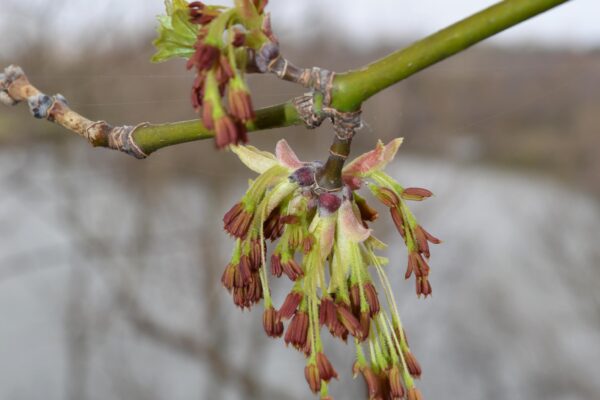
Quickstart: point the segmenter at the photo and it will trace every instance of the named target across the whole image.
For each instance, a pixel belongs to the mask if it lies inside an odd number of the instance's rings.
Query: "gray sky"
[[[386,0],[271,0],[269,8],[273,15],[275,29],[283,40],[300,40],[310,28],[310,18],[321,13],[317,23],[329,26],[358,43],[367,44],[380,40],[404,42],[433,32],[459,19],[493,4],[494,0]],[[0,16],[0,33],[4,37],[0,44],[0,55],[9,53],[20,37],[13,33],[7,35],[5,31],[11,22],[19,24],[21,30],[27,31],[29,40],[50,33],[59,33],[64,47],[74,49],[82,38],[93,38],[101,43],[107,31],[116,25],[129,34],[150,29],[155,25],[155,15],[163,12],[163,2],[159,0],[109,0],[99,1],[49,0],[1,0],[4,10]],[[572,0],[562,6],[497,36],[492,41],[497,44],[509,45],[519,43],[555,46],[600,47],[600,0]],[[232,1],[215,1],[210,3],[227,4]],[[45,28],[41,28],[36,20],[43,20]],[[121,38],[127,41],[128,35]]]

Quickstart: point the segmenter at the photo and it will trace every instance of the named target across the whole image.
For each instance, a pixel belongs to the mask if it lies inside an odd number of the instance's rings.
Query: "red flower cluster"
[[[236,14],[230,12],[221,7],[208,6],[198,0],[189,4],[190,22],[200,26],[193,54],[188,61],[187,68],[196,70],[196,77],[192,87],[191,102],[195,110],[200,113],[205,127],[215,131],[215,144],[220,149],[232,144],[248,143],[246,124],[255,118],[251,97],[243,78],[246,66],[239,65],[235,55],[237,49],[246,46],[248,32],[237,22],[246,18],[253,18],[257,16],[269,20],[263,15],[267,0],[247,0],[241,3],[240,10],[232,9]],[[266,41],[273,34],[266,23],[265,31],[261,33]],[[225,31],[216,32],[212,25],[224,22]],[[224,105],[226,99],[227,106]]]

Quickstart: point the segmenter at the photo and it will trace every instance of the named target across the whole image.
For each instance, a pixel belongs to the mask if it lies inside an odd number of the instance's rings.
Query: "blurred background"
[[[571,2],[427,70],[374,97],[365,107],[366,128],[355,138],[354,155],[372,148],[378,138],[405,137],[405,142],[389,172],[405,185],[429,187],[437,196],[412,208],[424,226],[446,242],[432,250],[433,299],[416,300],[411,283],[403,280],[405,252],[389,221],[379,221],[375,228],[389,245],[390,271],[412,347],[423,367],[422,389],[427,399],[527,399],[588,400],[600,398],[597,375],[600,356],[600,205],[600,26],[597,22],[600,4],[592,0]],[[23,105],[0,112],[0,399],[65,399],[72,400],[303,399],[312,398],[303,377],[304,357],[263,335],[260,311],[239,312],[219,282],[233,242],[222,232],[221,216],[243,193],[251,175],[232,154],[216,153],[210,141],[165,148],[142,162],[112,151],[91,148],[85,141],[51,124],[34,120]],[[21,64],[34,84],[47,93],[62,93],[82,115],[119,124],[173,121],[196,118],[188,101],[192,76],[179,61],[150,65],[155,15],[162,12],[161,0],[81,2],[66,0],[0,0],[0,65]],[[337,71],[357,67],[492,3],[484,0],[359,1],[272,1],[273,22],[287,56],[301,66],[320,65]],[[304,160],[324,159],[332,134],[329,126],[313,131],[291,128],[252,135],[253,144],[270,151],[284,135]],[[331,342],[328,351],[341,378],[331,386],[336,399],[363,399],[363,381],[351,379],[352,348]],[[251,77],[256,106],[278,103],[303,92],[272,77]],[[290,288],[283,279],[274,284],[279,301]]]

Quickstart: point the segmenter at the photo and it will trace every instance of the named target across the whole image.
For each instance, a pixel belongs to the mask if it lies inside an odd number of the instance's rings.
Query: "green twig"
[[[352,111],[358,109],[362,103],[375,94],[416,73],[436,63],[462,51],[481,41],[550,9],[567,2],[569,0],[505,0],[448,27],[363,68],[337,75],[334,84],[333,99],[332,106],[341,111]]]

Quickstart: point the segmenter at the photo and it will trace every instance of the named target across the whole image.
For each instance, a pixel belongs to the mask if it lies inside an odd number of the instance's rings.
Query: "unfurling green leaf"
[[[190,22],[188,3],[184,0],[165,0],[166,14],[158,17],[159,25],[157,30],[158,36],[153,43],[157,50],[152,58],[152,62],[160,62],[168,60],[172,58],[180,57],[188,59],[195,53],[194,44],[196,43],[199,26]]]

